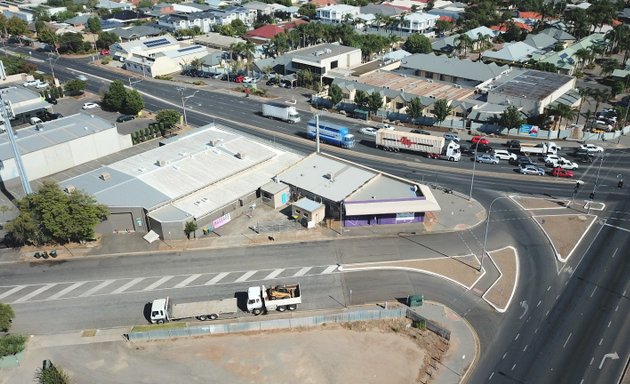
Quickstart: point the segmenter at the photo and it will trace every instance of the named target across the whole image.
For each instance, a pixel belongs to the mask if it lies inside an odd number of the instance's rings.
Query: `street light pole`
[[[48,59],[50,65],[51,73],[53,80],[53,85],[57,86],[56,85],[54,69],[54,66],[59,58],[59,57],[60,56],[51,54]],[[53,62],[54,59],[54,64]]]
[[[486,248],[489,229],[490,216],[493,204],[498,200],[502,198],[507,198],[510,196],[499,196],[492,200],[492,201],[489,207],[487,215],[486,227],[485,232],[482,252],[480,266],[478,272],[479,270],[480,273],[483,268],[484,257],[487,252]]]
[[[470,191],[468,200],[470,201],[472,198],[474,179],[476,167],[476,162],[477,164],[476,157],[477,155],[479,142],[483,139],[487,137],[486,136],[482,136],[477,142],[475,147],[475,151],[473,156],[473,169],[472,173]]]
[[[590,214],[591,204],[596,192],[600,175],[601,167],[602,169],[603,162],[606,156],[606,155],[602,153],[600,159],[600,164],[598,168],[595,181],[593,187],[592,193],[590,194],[587,211],[587,214]]]
[[[193,94],[188,96],[184,96],[184,93],[186,89],[182,87],[181,87],[177,89],[179,91],[181,98],[183,112],[184,122],[185,125],[188,125],[187,120],[186,108],[186,104],[187,100],[195,96],[195,95],[198,91],[197,89]]]

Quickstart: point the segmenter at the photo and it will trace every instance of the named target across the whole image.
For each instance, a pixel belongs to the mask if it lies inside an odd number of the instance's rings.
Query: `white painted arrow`
[[[605,361],[607,358],[611,358],[613,360],[619,359],[619,357],[617,353],[615,352],[613,353],[605,354],[603,357],[599,366],[600,371],[601,370]]]
[[[528,310],[528,306],[527,301],[521,301],[520,304],[521,307],[524,308],[524,311],[523,314],[518,318],[521,319],[524,317]]]

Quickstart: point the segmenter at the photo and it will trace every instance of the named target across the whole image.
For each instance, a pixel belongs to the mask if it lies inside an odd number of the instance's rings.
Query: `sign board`
[[[212,228],[215,229],[220,227],[230,222],[231,220],[231,218],[230,213],[228,213],[212,221]]]

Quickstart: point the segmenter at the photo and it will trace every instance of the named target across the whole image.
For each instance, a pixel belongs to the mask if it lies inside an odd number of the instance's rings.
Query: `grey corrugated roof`
[[[531,54],[537,51],[537,49],[524,42],[516,42],[510,43],[504,45],[502,49],[498,51],[487,51],[482,54],[482,58],[498,60],[506,62],[524,62],[529,60]]]
[[[467,119],[475,121],[481,121],[485,122],[492,121],[498,121],[501,117],[502,114],[510,105],[486,103],[471,110],[467,117]],[[521,112],[521,118],[527,119],[527,115]]]
[[[361,14],[371,14],[375,15],[380,13],[385,16],[394,16],[402,14],[403,10],[396,7],[390,5],[380,4],[369,4],[359,8]]]
[[[558,90],[562,86],[573,80],[573,77],[556,73],[552,73],[528,69],[519,72],[515,71],[497,80],[497,86],[489,91],[494,94],[499,94],[503,96],[508,96],[523,97],[523,95],[532,100],[542,100]]]
[[[81,113],[43,123],[42,126],[43,130],[39,131],[33,126],[18,130],[17,133],[16,142],[21,154],[29,153],[72,140],[83,137],[108,129],[115,129],[113,123],[96,116],[92,117],[85,113]],[[6,160],[14,157],[13,151],[6,135],[0,135],[0,160]]]
[[[111,31],[116,34],[120,37],[124,39],[131,39],[135,37],[137,38],[141,37],[158,35],[162,32],[160,29],[149,26],[143,25],[138,26],[134,26],[130,28],[117,28]]]
[[[581,98],[581,97],[578,90],[576,89],[571,89],[560,97],[550,104],[550,106],[554,106],[558,104],[564,104],[562,105],[572,106],[576,104]]]
[[[550,36],[551,36],[557,40],[562,41],[571,40],[575,40],[575,37],[569,33],[565,31],[558,28],[549,27],[551,28],[547,28],[539,33],[546,34]]]
[[[417,54],[404,58],[401,62],[401,67],[419,70],[424,70],[429,72],[482,82],[495,77],[510,68],[506,65],[500,66],[494,63],[488,64],[480,62],[473,62],[469,60],[462,60],[455,58],[451,58],[444,56],[437,56],[433,54]]]
[[[555,45],[558,40],[550,35],[542,33],[537,34],[532,34],[528,35],[526,39],[523,42],[535,48],[539,49],[543,49]]]

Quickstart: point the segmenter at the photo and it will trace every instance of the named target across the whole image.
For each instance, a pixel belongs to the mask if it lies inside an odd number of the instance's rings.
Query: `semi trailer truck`
[[[451,161],[459,161],[461,158],[461,152],[460,145],[454,141],[446,141],[444,137],[420,134],[402,131],[380,130],[376,134],[376,146],[381,149],[396,152],[404,150],[418,153],[430,158],[438,158]]]
[[[285,105],[281,103],[266,103],[262,105],[262,116],[270,118],[274,118],[290,123],[297,123],[301,121],[299,114],[294,106]]]

